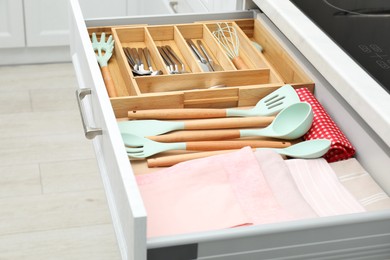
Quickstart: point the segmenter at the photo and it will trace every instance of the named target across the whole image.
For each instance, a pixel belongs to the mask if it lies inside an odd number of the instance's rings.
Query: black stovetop
[[[390,0],[289,0],[294,4],[332,39],[361,66],[386,90],[390,93]]]

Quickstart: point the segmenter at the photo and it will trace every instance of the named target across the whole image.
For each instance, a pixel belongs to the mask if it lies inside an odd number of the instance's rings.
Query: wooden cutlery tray
[[[129,110],[165,108],[193,108],[198,107],[213,108],[250,106],[255,105],[259,99],[285,84],[290,84],[295,87],[305,86],[312,90],[314,86],[313,82],[260,22],[255,19],[245,19],[241,20],[217,21],[207,21],[188,24],[164,25],[142,25],[120,26],[88,29],[90,34],[95,33],[99,36],[101,32],[112,35],[115,41],[114,51],[108,65],[118,96],[110,98],[116,117],[121,118],[126,117]],[[217,29],[217,22],[226,22],[236,30],[239,41],[239,55],[249,69],[238,70],[211,32]],[[162,75],[149,76],[138,76],[133,74],[131,66],[128,62],[124,48],[147,48],[150,54],[150,60],[153,70],[161,70]],[[158,50],[159,46],[169,46],[183,63],[186,73],[178,74],[170,74],[163,59]],[[201,42],[215,65],[215,71],[204,71],[197,60],[196,56],[187,43],[186,39],[190,39],[194,42]],[[259,45],[264,49],[260,51],[255,45]]]

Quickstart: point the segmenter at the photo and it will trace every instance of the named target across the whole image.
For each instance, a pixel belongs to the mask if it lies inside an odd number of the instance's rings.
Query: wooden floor
[[[53,64],[0,67],[0,260],[93,259],[115,260],[120,258],[119,252],[101,180],[94,157],[92,143],[84,137],[75,96],[77,84],[72,64]]]

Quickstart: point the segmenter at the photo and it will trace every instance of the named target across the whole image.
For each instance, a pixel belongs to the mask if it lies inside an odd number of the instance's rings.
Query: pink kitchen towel
[[[198,232],[219,229],[224,229],[252,223],[250,219],[245,213],[237,199],[236,195],[230,184],[230,178],[229,174],[232,169],[240,168],[237,164],[248,164],[240,174],[245,174],[252,170],[251,163],[247,158],[247,154],[253,151],[247,149],[223,155],[219,155],[185,162],[176,165],[150,174],[136,176],[144,203],[148,214],[147,225],[147,236],[152,237],[174,235],[192,232]]]
[[[333,162],[350,158],[355,154],[355,149],[350,142],[331,118],[329,115],[319,102],[310,91],[306,88],[295,89],[301,101],[304,101],[308,103],[312,106],[314,116],[313,123],[309,131],[303,137],[305,140],[320,139],[324,138],[332,141],[331,146],[329,150],[323,157],[329,162]]]
[[[248,146],[238,151],[184,162],[154,173],[136,176],[148,215],[147,232],[148,237],[162,236],[229,228],[244,225],[259,224],[277,222],[291,219],[291,215],[280,206],[263,175],[259,165],[253,152]]]
[[[280,205],[289,215],[291,220],[294,220],[319,217],[312,208],[306,201],[300,192],[285,161],[279,154],[271,150],[260,150],[255,151],[255,155],[266,180],[274,195]]]
[[[359,203],[356,199],[339,181],[336,174],[327,162],[322,158],[318,159],[291,159],[285,161],[298,188],[307,202],[320,217],[356,213],[365,211],[364,207]]]

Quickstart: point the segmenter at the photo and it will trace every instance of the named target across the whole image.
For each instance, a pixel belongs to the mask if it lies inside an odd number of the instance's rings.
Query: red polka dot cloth
[[[334,122],[319,102],[310,91],[306,88],[295,89],[301,101],[304,101],[310,104],[312,108],[314,116],[312,125],[308,132],[303,137],[305,140],[320,139],[324,138],[330,140],[331,140],[331,146],[329,150],[323,157],[329,162],[333,162],[350,158],[355,154],[355,149],[346,137]]]

